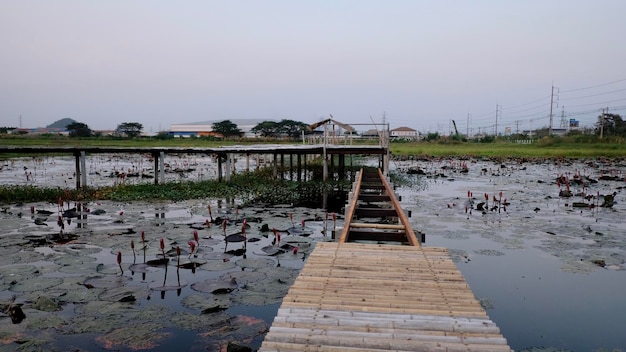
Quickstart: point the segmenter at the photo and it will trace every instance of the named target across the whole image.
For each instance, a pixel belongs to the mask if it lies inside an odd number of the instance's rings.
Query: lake
[[[238,204],[213,198],[174,203],[120,203],[100,200],[80,205],[87,211],[86,219],[63,217],[63,229],[58,225],[58,216],[77,204],[5,204],[0,215],[3,230],[0,251],[0,303],[20,305],[27,318],[14,325],[8,316],[2,317],[0,350],[42,350],[72,348],[90,350],[224,350],[230,340],[258,349],[284,294],[318,241],[331,241],[330,234],[344,222],[340,213],[336,222],[323,209],[262,205],[238,210]],[[548,161],[436,159],[392,161],[402,206],[411,211],[412,226],[426,233],[426,246],[447,247],[483,307],[516,351],[610,351],[626,349],[626,337],[621,332],[626,323],[626,230],[623,194],[625,165],[615,160]],[[73,187],[73,158],[45,158],[13,159],[0,170],[0,183]],[[92,160],[87,183],[107,185],[122,181],[110,175],[116,170],[136,170],[149,172],[150,163],[141,159],[119,159],[111,155]],[[173,163],[194,171],[171,174],[171,180],[215,178],[211,158],[190,158],[182,156]],[[229,236],[244,233],[245,241],[224,241]],[[611,207],[600,207],[607,197],[615,193]],[[192,254],[190,242],[195,242],[193,232],[197,230],[199,239]],[[148,263],[163,258],[164,251],[169,263]],[[118,251],[121,255],[121,266],[116,263]]]

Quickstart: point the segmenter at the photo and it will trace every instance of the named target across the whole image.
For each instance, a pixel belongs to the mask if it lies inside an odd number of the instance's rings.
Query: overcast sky
[[[266,120],[290,119],[311,124],[331,115],[340,122],[353,123],[390,122],[391,128],[406,126],[422,131],[449,132],[453,118],[461,131],[493,130],[498,115],[498,132],[547,126],[553,84],[555,94],[553,106],[554,127],[559,127],[562,118],[577,118],[584,124],[593,124],[603,106],[624,116],[626,112],[626,0],[425,1],[413,0],[246,1],[2,0],[0,6],[0,126],[42,127],[67,116],[98,130],[115,128],[122,122],[142,122],[147,133],[168,129],[171,124],[215,120],[254,118]]]

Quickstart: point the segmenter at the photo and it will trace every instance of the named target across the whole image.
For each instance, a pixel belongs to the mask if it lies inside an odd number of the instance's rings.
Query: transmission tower
[[[564,109],[564,106],[562,106],[561,119],[560,124],[560,128],[565,129],[567,129],[568,125],[568,124],[566,120]]]

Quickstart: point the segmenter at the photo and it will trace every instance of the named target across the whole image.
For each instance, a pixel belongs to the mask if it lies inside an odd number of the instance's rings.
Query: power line
[[[605,86],[609,85],[626,81],[626,78],[622,79],[605,83],[592,86],[574,89],[569,90],[561,91],[561,93],[567,93],[571,92],[584,90],[596,88]]]
[[[590,95],[584,96],[567,98],[566,100],[583,99],[605,95],[606,95],[618,92],[626,91],[626,88],[621,88],[623,89],[619,89],[607,92]]]

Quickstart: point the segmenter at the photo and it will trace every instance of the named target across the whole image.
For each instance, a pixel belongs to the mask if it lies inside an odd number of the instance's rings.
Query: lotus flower
[[[196,243],[192,241],[189,241],[188,243],[190,247],[190,253],[189,257],[191,257],[191,256],[195,250],[196,247]]]
[[[199,237],[198,232],[199,231],[195,230],[193,232],[194,241],[195,240],[198,247],[199,247]]]

